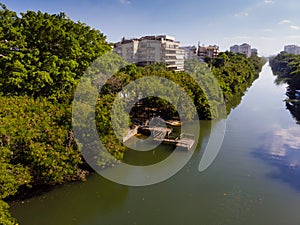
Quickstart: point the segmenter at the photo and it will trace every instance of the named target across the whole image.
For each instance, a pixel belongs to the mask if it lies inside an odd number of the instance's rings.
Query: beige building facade
[[[122,57],[129,63],[135,63],[142,66],[152,64],[156,62],[161,62],[165,63],[167,67],[176,71],[184,71],[184,50],[180,48],[180,42],[176,41],[174,37],[169,36],[165,35],[159,35],[155,36],[144,36],[140,38],[128,39],[123,38],[120,42],[114,44],[114,51]]]

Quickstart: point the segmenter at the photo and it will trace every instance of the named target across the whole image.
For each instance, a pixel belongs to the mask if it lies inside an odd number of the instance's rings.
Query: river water
[[[136,224],[147,225],[184,225],[296,225],[300,225],[300,148],[300,127],[287,109],[284,102],[286,89],[285,85],[276,86],[274,82],[275,78],[269,66],[265,65],[259,77],[248,90],[245,94],[239,106],[232,110],[227,120],[227,127],[223,143],[220,151],[212,165],[202,173],[198,171],[199,163],[210,129],[209,122],[205,121],[201,122],[201,131],[200,140],[202,144],[195,151],[189,163],[174,176],[163,182],[153,185],[142,187],[132,187],[120,185],[107,180],[101,176],[96,174],[91,175],[86,182],[62,185],[40,195],[20,202],[11,203],[11,212],[21,225],[106,225],[111,224],[132,225]],[[128,153],[127,160],[134,161],[135,157]],[[147,154],[144,159],[139,156],[139,161],[147,161]],[[164,155],[171,147],[165,147]]]

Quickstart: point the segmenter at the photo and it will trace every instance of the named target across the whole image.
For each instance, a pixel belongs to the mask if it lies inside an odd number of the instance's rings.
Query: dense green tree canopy
[[[16,13],[9,10],[3,5],[0,11],[0,65],[1,69],[0,74],[0,89],[3,94],[19,95],[42,96],[51,97],[56,100],[65,101],[69,101],[72,97],[73,91],[84,72],[93,61],[102,54],[110,49],[110,47],[105,40],[105,36],[97,30],[93,29],[81,22],[76,23],[66,17],[63,13],[51,15],[47,13],[29,11],[22,13],[19,18]]]
[[[233,108],[238,105],[244,93],[247,89],[258,76],[261,70],[263,65],[266,63],[266,59],[256,56],[252,56],[248,58],[243,54],[236,54],[229,52],[224,52],[220,54],[213,60],[210,63],[213,73],[217,78],[221,87],[225,100],[228,112]]]
[[[271,58],[270,60],[270,64],[274,74],[278,76],[277,82],[281,82],[279,81],[287,82],[290,86],[291,88],[296,89],[300,89],[300,55],[288,54],[286,52],[282,52],[276,56]]]
[[[87,172],[83,168],[83,161],[74,139],[71,124],[71,104],[74,90],[83,74],[92,62],[101,55],[111,49],[101,32],[80,22],[73,22],[63,13],[51,15],[47,13],[28,11],[19,15],[15,12],[11,11],[1,4],[0,11],[0,133],[0,224],[16,224],[7,211],[9,206],[1,200],[17,193],[20,187],[44,184],[53,184],[85,178]]]

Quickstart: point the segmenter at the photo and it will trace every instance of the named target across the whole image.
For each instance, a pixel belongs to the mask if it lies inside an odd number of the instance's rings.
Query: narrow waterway
[[[51,191],[21,202],[12,203],[11,212],[21,225],[99,225],[118,224],[164,225],[168,224],[177,225],[270,225],[300,225],[300,151],[300,127],[286,108],[284,100],[286,90],[285,85],[277,86],[273,83],[275,79],[269,66],[265,65],[259,77],[245,94],[240,105],[233,110],[228,117],[225,137],[220,151],[212,165],[201,174],[198,170],[199,162],[202,155],[201,146],[205,146],[210,129],[209,122],[205,121],[201,122],[201,133],[200,138],[202,145],[197,149],[188,164],[176,175],[161,183],[144,187],[129,187],[113,183],[96,174],[92,175],[87,182],[70,184],[56,187]],[[147,162],[147,154],[144,158],[139,157],[136,161]],[[171,150],[166,146],[161,155],[167,156],[167,151]],[[135,158],[128,153],[127,160],[134,162]]]

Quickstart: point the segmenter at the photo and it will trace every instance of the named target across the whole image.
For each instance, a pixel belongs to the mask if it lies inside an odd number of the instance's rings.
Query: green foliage
[[[0,184],[0,207],[6,206],[1,200],[16,194],[19,188],[24,185],[28,186],[42,184],[53,184],[76,180],[85,178],[86,172],[81,169],[82,161],[81,155],[77,148],[71,128],[71,110],[70,106],[54,104],[44,98],[39,98],[35,99],[25,96],[1,96],[0,99]],[[8,215],[3,207],[3,213],[0,209],[0,220],[5,221]]]
[[[102,96],[101,96],[97,99],[96,110],[96,124],[101,140],[101,141],[109,151],[111,155],[113,155],[115,159],[119,159],[120,161],[123,157],[125,149],[127,148],[121,144],[116,135],[112,126],[111,116],[111,112],[114,100],[115,100],[115,95],[111,94],[107,94]],[[100,160],[100,156],[98,160],[102,167],[110,161],[106,162],[105,161],[108,157],[101,159]]]
[[[225,52],[218,55],[211,63],[211,67],[214,74],[217,78],[220,86],[224,95],[224,97],[226,104],[227,110],[229,113],[231,109],[238,105],[243,95],[247,88],[251,86],[252,82],[257,78],[262,67],[265,64],[266,60],[257,56],[252,56],[248,58],[242,54],[236,54],[229,52]]]
[[[73,123],[77,138],[80,143],[80,148],[84,148],[85,157],[93,158],[97,162],[97,166],[103,168],[107,166],[114,165],[118,161],[115,159],[122,159],[123,157],[125,147],[120,144],[117,139],[111,126],[110,111],[113,104],[114,98],[110,93],[116,91],[124,81],[121,79],[126,79],[126,76],[120,75],[117,80],[113,78],[102,88],[102,92],[106,93],[102,98],[98,98],[98,91],[102,84],[104,84],[108,78],[127,63],[119,56],[113,52],[109,52],[93,62],[86,72],[85,76],[81,80],[76,92],[75,98],[73,104]],[[92,134],[96,133],[90,125],[93,124],[96,116],[96,123],[101,141],[111,154],[107,154],[105,151],[101,151],[102,146],[98,142],[98,137],[94,137]],[[97,98],[97,105],[95,110],[95,101]]]
[[[13,153],[6,147],[0,147],[0,224],[7,225],[14,225],[15,221],[10,215],[8,210],[10,206],[1,199],[3,199],[10,196],[16,194],[20,186],[25,185],[29,186],[31,179],[30,173],[28,168],[20,164],[11,164],[11,160]],[[4,142],[0,142],[2,146]],[[6,141],[10,141],[8,138]]]
[[[272,69],[274,74],[278,76],[277,81],[278,83],[282,82],[280,81],[287,82],[292,89],[300,89],[300,55],[288,54],[286,52],[282,52],[276,56],[271,58],[270,61],[270,65]]]
[[[29,170],[35,184],[48,183],[60,183],[78,178],[81,172],[78,166],[82,163],[80,153],[77,149],[76,143],[70,126],[71,122],[71,118],[70,107],[63,105],[55,105],[44,98],[33,99],[28,97],[20,97],[0,97],[1,110],[0,111],[0,122],[1,126],[0,133],[0,148],[1,152],[6,151],[10,151],[10,162],[17,167],[20,164]],[[8,165],[5,170],[9,170]]]
[[[8,210],[9,210],[9,205],[0,199],[0,225],[17,225],[16,221],[11,216]]]
[[[95,59],[111,49],[102,33],[80,22],[76,23],[66,17],[64,13],[51,15],[47,13],[28,11],[19,15],[15,12],[11,11],[4,5],[0,3],[0,102],[1,106],[0,115],[0,224],[15,224],[7,212],[8,206],[1,200],[17,193],[20,187],[42,184],[53,184],[85,178],[86,171],[82,170],[82,157],[77,147],[71,125],[71,103],[75,89],[85,71]]]
[[[198,114],[200,119],[212,119],[217,118],[219,114],[218,111],[218,106],[224,102],[222,91],[219,85],[218,81],[215,76],[205,63],[200,63],[196,60],[185,61],[185,69],[186,73],[181,73],[182,78],[179,84],[187,90],[186,85],[193,94],[192,98],[194,99],[194,103],[197,109]]]
[[[0,178],[0,184],[1,188],[0,193],[0,199],[3,199],[11,195],[13,195],[17,193],[19,187],[25,184],[29,184],[31,180],[31,175],[30,177],[29,169],[20,164],[15,165],[8,163],[2,161],[1,163],[0,161],[0,169],[1,173]]]
[[[69,19],[62,13],[58,15],[55,14],[51,15],[47,13],[28,11],[19,17],[14,13],[2,5],[0,12],[0,52],[2,56],[0,59],[0,90],[6,95],[28,95],[36,97],[41,96],[51,97],[55,101],[70,101],[72,98],[73,91],[88,66],[98,57],[111,48],[105,41],[105,36],[97,30],[93,29],[81,22],[76,23]]]

